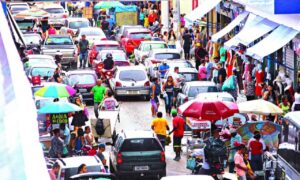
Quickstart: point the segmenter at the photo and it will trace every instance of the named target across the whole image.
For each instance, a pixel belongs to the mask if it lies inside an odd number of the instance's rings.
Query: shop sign
[[[241,126],[242,124],[242,122],[240,118],[236,117],[233,118],[232,126],[233,128],[237,128]]]
[[[68,114],[66,113],[62,113],[60,114],[50,114],[50,120],[52,124],[68,124]]]
[[[300,12],[300,5],[299,0],[274,0],[274,13],[277,14],[299,14]]]
[[[201,121],[191,118],[187,118],[187,125],[190,126],[191,129],[194,130],[204,130],[211,129],[211,122],[209,121]]]

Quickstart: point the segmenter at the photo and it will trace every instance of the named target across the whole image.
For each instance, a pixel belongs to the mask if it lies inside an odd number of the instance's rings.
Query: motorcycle
[[[108,70],[104,69],[104,65],[101,63],[100,63],[96,65],[96,70],[97,76],[103,80],[104,80],[107,84],[109,80],[113,77],[115,68],[110,69]]]

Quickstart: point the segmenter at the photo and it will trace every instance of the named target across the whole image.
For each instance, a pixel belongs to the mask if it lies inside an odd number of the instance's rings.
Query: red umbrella
[[[202,120],[209,120],[213,121],[227,118],[239,112],[238,107],[235,103],[230,102],[216,101],[207,101],[199,100],[195,99],[187,102],[182,105],[178,108],[179,113],[186,117],[191,117],[196,118]]]

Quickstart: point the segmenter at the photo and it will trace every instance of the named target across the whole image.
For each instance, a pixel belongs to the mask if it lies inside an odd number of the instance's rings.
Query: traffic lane
[[[151,106],[149,101],[145,101],[143,97],[124,97],[119,99],[120,107],[120,123],[117,124],[116,129],[118,133],[122,130],[141,131],[141,130],[150,131],[151,129],[151,123],[153,119],[151,115]],[[191,174],[190,170],[186,169],[186,149],[187,148],[183,147],[181,159],[179,162],[173,160],[175,154],[173,151],[172,143],[168,146],[166,146],[166,151],[167,173],[168,176],[173,175],[178,175]],[[160,104],[159,111],[162,111],[165,116],[164,103],[160,98]],[[90,117],[94,117],[94,110],[92,106],[88,106],[89,114],[90,112]],[[168,120],[170,128],[172,129],[172,120],[170,117],[164,117]],[[183,144],[185,144],[186,138],[183,139]]]

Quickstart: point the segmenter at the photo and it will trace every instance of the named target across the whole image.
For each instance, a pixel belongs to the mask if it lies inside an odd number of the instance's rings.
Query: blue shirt
[[[166,71],[163,70],[168,70],[170,68],[169,65],[165,64],[161,64],[159,67],[159,69],[161,77],[162,79],[165,75]]]
[[[237,142],[241,143],[242,141],[242,139],[240,135],[238,134],[237,133],[235,137],[231,137],[230,142],[230,147],[232,148],[234,147],[234,143]],[[234,156],[237,151],[235,150],[237,149],[231,149],[229,153],[229,160],[227,161],[232,162],[234,161]]]
[[[206,72],[207,70],[206,78],[209,79],[211,75],[211,70],[213,66],[213,64],[214,63],[210,62],[206,64]]]

